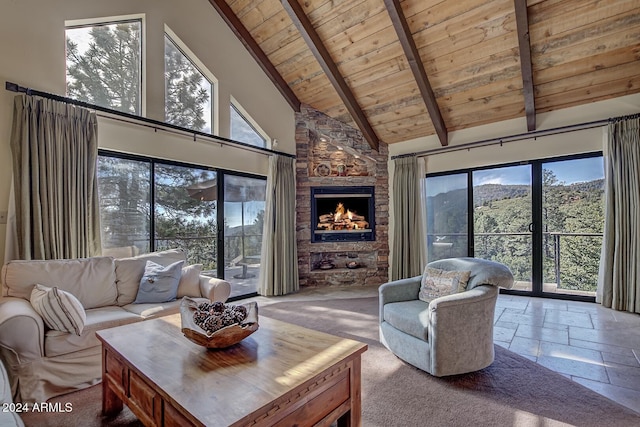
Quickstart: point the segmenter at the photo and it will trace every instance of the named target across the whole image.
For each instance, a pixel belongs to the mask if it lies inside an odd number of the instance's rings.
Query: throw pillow
[[[43,319],[46,325],[51,329],[81,335],[86,321],[86,313],[80,301],[72,294],[57,288],[36,284],[31,292],[30,301],[34,309]]]
[[[447,295],[463,292],[466,288],[471,272],[469,271],[450,271],[426,267],[421,282],[421,286],[419,294],[419,299],[424,301],[429,302],[436,298]]]
[[[147,260],[143,276],[134,303],[160,303],[172,301],[176,299],[178,287],[184,261],[178,261],[165,267],[152,261]]]
[[[181,276],[178,287],[177,296],[179,298],[186,296],[196,297],[200,296],[200,274],[202,270],[203,264],[193,264],[182,268]]]

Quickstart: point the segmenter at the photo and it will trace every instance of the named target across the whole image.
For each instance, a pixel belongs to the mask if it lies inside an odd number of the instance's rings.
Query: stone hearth
[[[389,255],[388,234],[389,191],[388,184],[388,150],[386,144],[381,144],[379,152],[372,150],[361,133],[350,126],[329,117],[304,104],[296,115],[296,150],[297,244],[300,287],[329,286],[357,286],[381,284],[388,281]],[[312,242],[312,232],[315,228],[317,219],[312,219],[310,197],[312,187],[327,186],[375,186],[375,240],[352,242]],[[359,268],[346,268],[355,264]]]

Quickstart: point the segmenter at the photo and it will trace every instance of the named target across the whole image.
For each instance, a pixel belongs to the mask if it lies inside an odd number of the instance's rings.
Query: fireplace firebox
[[[356,187],[311,187],[311,222],[313,230],[312,235],[312,242],[361,241],[375,241],[375,215],[374,186],[358,186]]]

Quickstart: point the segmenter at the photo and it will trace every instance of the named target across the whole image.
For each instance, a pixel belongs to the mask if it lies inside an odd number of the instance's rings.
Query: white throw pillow
[[[429,302],[436,298],[443,296],[465,291],[471,272],[469,271],[450,271],[426,267],[421,281],[421,287],[419,293],[419,299],[426,302]]]
[[[200,274],[202,270],[203,264],[194,264],[183,267],[178,287],[177,295],[178,299],[184,296],[197,297],[201,296],[200,287]]]
[[[36,312],[42,317],[46,325],[51,329],[81,335],[83,329],[86,321],[86,313],[80,301],[72,294],[57,288],[36,284],[32,291],[30,299],[31,304]]]

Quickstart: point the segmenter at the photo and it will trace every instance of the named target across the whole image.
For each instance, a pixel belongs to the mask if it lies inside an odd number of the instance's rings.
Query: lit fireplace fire
[[[355,230],[368,229],[369,225],[364,216],[358,214],[347,209],[345,210],[343,203],[338,203],[334,213],[320,215],[318,224],[317,225],[317,229],[322,230]]]

